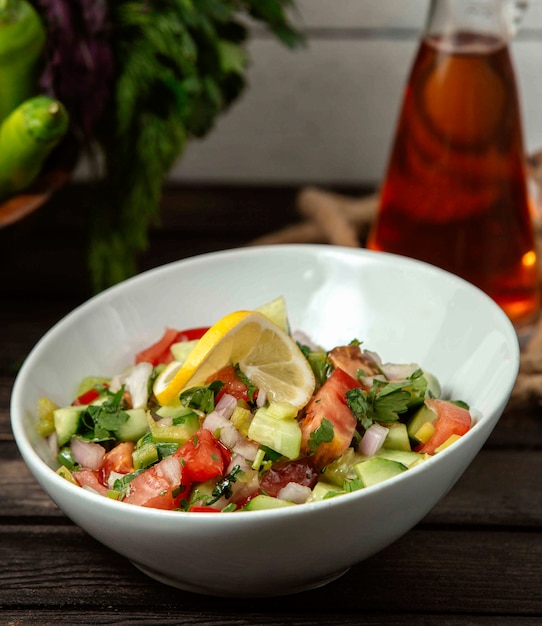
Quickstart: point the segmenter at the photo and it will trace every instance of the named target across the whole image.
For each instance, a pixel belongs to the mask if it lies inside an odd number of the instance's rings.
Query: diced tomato
[[[152,345],[136,354],[135,360],[136,364],[143,362],[148,362],[155,366],[161,363],[167,363],[172,360],[172,356],[170,350],[171,345],[175,342],[178,332],[174,329],[167,328],[161,338]]]
[[[212,478],[222,475],[226,465],[229,461],[229,453],[222,445],[212,434],[209,430],[204,429],[200,429],[184,444],[173,455],[179,459],[193,482],[203,482]]]
[[[200,339],[209,329],[209,327],[199,327],[184,330],[183,331],[179,331],[175,342],[188,341],[192,341]]]
[[[232,365],[227,365],[212,375],[206,380],[206,385],[218,380],[224,383],[223,387],[217,395],[216,400],[217,402],[223,394],[227,393],[240,400],[244,400],[246,402],[250,402],[247,385],[237,377],[235,369]]]
[[[182,499],[187,497],[190,489],[190,482],[187,475],[178,458],[170,456],[164,459],[135,477],[130,484],[128,494],[124,500],[124,502],[146,507],[168,510],[178,508]]]
[[[135,363],[148,362],[155,366],[159,364],[166,364],[172,361],[173,357],[170,349],[173,344],[183,341],[190,341],[198,339],[202,337],[208,329],[207,326],[179,331],[175,329],[167,328],[161,338],[156,342],[147,348],[136,354]]]
[[[110,473],[114,472],[122,474],[127,474],[133,472],[134,468],[132,454],[135,446],[135,442],[121,442],[105,454],[102,469],[104,482],[107,483]]]
[[[72,405],[75,406],[86,405],[90,404],[99,398],[100,394],[96,389],[92,388],[79,396],[73,401]]]
[[[263,474],[260,482],[260,486],[263,491],[270,496],[277,497],[279,491],[289,483],[294,482],[312,489],[318,480],[319,472],[313,463],[311,457],[306,457],[292,461],[286,461],[277,463],[270,469]]]
[[[349,447],[357,425],[356,419],[347,405],[345,395],[350,389],[362,386],[359,382],[341,369],[336,369],[325,382],[312,399],[307,407],[305,416],[300,423],[302,434],[302,441],[301,452],[307,455],[312,453],[308,443],[311,436],[322,424],[325,417],[333,426],[333,439],[329,442],[321,442],[312,457],[315,464],[318,468],[322,468],[337,458]]]
[[[417,447],[416,451],[421,453],[434,454],[436,448],[443,444],[453,435],[463,436],[472,427],[472,419],[469,411],[451,402],[440,399],[429,398],[425,400],[425,404],[438,415],[434,423],[435,431],[428,442]]]
[[[87,487],[103,495],[106,495],[107,489],[101,481],[101,472],[98,470],[93,470],[85,468],[73,471],[73,476],[77,483],[82,487]]]
[[[356,378],[357,371],[362,370],[368,376],[373,376],[379,373],[379,369],[375,361],[366,353],[362,351],[360,345],[352,344],[346,346],[337,346],[328,353],[328,358],[335,369],[340,369],[347,373],[354,378]]]

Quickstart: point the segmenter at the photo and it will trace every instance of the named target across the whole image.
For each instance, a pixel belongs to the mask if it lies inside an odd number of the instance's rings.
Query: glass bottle
[[[536,249],[532,223],[533,208],[528,197],[524,149],[518,92],[508,44],[515,33],[514,9],[519,7],[511,0],[431,0],[427,21],[407,84],[387,172],[382,188],[379,211],[367,242],[367,248],[396,253],[424,260],[462,276],[488,293],[504,310],[519,330],[527,328],[537,316],[540,300]]]

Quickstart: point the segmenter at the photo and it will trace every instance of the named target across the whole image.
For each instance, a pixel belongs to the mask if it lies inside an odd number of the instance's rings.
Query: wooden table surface
[[[0,231],[0,256],[2,283],[0,324],[0,624],[229,624],[234,625],[285,624],[405,624],[542,625],[542,409],[505,413],[485,447],[453,489],[420,524],[386,550],[352,568],[343,577],[324,588],[282,598],[261,600],[213,599],[176,590],[149,579],[124,559],[99,544],[67,519],[35,482],[19,456],[9,425],[9,401],[16,370],[36,341],[61,317],[90,296],[85,266],[84,232],[85,224],[84,189],[71,185],[31,217]],[[164,229],[152,231],[149,251],[141,258],[141,270],[203,252],[240,246],[296,219],[295,189],[186,187],[167,190],[164,199]]]

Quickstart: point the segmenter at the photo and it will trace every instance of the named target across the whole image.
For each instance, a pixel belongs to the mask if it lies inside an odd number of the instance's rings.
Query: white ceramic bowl
[[[127,558],[153,578],[192,592],[229,596],[265,596],[287,594],[320,586],[340,576],[351,566],[389,545],[419,522],[457,481],[490,435],[505,407],[520,367],[518,340],[511,324],[498,306],[478,289],[451,274],[411,259],[363,250],[315,245],[285,245],[249,248],[209,254],[174,263],[137,276],[89,300],[58,323],[37,344],[20,371],[13,390],[11,410],[12,428],[21,454],[39,483],[67,516],[99,541]],[[474,427],[462,439],[432,459],[384,483],[333,499],[284,509],[215,515],[154,510],[116,502],[74,486],[56,474],[48,446],[35,432],[35,409],[38,398],[45,395],[60,404],[68,403],[79,380],[87,374],[112,374],[131,362],[135,352],[160,337],[166,325],[178,328],[209,325],[233,310],[255,307],[280,295],[285,296],[292,328],[304,330],[326,348],[357,338],[388,361],[418,363],[441,379],[445,395],[466,401],[482,415]]]

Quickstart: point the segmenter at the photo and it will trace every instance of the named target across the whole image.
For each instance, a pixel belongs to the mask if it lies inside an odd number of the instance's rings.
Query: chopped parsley
[[[322,443],[329,443],[333,440],[334,434],[334,427],[331,421],[324,417],[320,425],[316,430],[311,432],[308,442],[309,449],[314,453]]]
[[[213,504],[223,497],[227,499],[231,497],[233,493],[233,485],[237,480],[239,475],[242,471],[240,465],[236,465],[232,468],[231,472],[218,481],[213,489],[212,494],[204,499],[204,504],[208,506]]]
[[[326,381],[329,371],[330,365],[327,356],[327,354],[324,350],[314,351],[308,346],[297,341],[298,346],[310,365],[316,380],[317,387],[321,386]]]
[[[388,382],[374,380],[371,388],[368,392],[360,388],[353,388],[346,393],[347,404],[356,418],[366,430],[375,422],[382,423],[392,423],[398,421],[399,414],[407,411],[412,399],[411,392],[404,387],[412,386],[412,382],[409,378],[408,381]]]
[[[181,393],[180,400],[183,405],[203,412],[207,414],[213,411],[215,407],[215,398],[225,384],[219,380],[211,382],[209,385],[194,387],[190,388]]]
[[[129,418],[129,414],[124,410],[125,406],[123,399],[124,391],[124,385],[117,392],[113,392],[106,390],[106,399],[100,404],[91,404],[82,412],[81,419],[81,428],[79,434],[85,439],[97,442],[117,439],[115,433]]]

